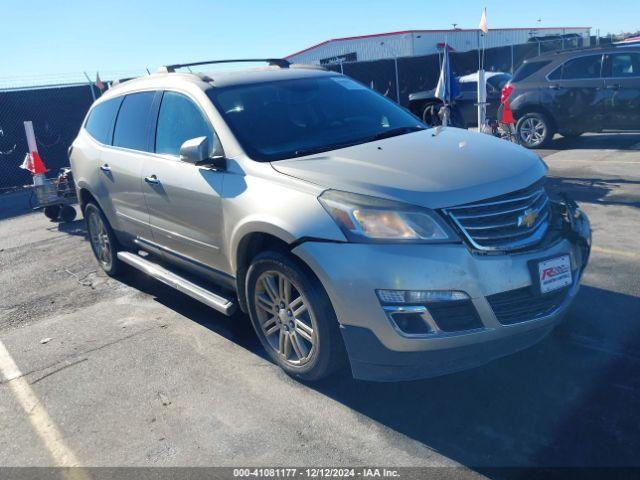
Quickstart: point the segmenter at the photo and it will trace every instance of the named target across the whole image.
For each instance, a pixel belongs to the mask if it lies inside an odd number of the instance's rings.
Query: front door
[[[602,55],[586,55],[571,59],[548,75],[549,82],[548,87],[553,92],[553,112],[559,131],[579,132],[600,130],[604,124],[604,104],[606,96],[603,77],[601,77]]]
[[[605,128],[627,130],[640,130],[640,53],[625,51],[627,52],[614,53],[606,55],[604,64],[605,86],[608,96],[605,104],[606,118]]]
[[[212,152],[216,147],[217,138],[209,122],[194,100],[181,93],[167,91],[162,95],[157,122],[154,153],[144,164],[142,173],[144,193],[148,210],[154,241],[166,254],[170,260],[172,255],[182,261],[193,262],[197,267],[202,265],[219,270],[224,266],[221,261],[222,221],[221,196],[224,173],[181,161],[179,155],[180,147],[187,140],[206,135]]]

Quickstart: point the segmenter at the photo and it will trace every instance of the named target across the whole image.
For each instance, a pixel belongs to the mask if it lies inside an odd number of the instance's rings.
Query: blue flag
[[[449,57],[449,49],[447,44],[445,43],[441,70],[437,86],[436,85],[435,96],[440,99],[446,104],[450,104],[459,94],[459,88],[458,83],[453,73]]]

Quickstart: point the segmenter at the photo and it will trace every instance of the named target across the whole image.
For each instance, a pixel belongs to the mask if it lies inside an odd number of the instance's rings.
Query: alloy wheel
[[[301,366],[308,362],[316,351],[317,342],[316,321],[302,290],[281,272],[273,271],[266,271],[257,279],[254,297],[257,315],[261,329],[270,347],[285,361],[293,366]]]
[[[96,257],[103,267],[108,270],[112,263],[113,258],[112,257],[111,244],[107,230],[107,229],[98,211],[94,209],[90,212],[88,219],[88,227],[91,245]]]
[[[547,127],[544,122],[537,118],[533,117],[529,117],[524,119],[520,129],[520,136],[522,141],[527,145],[533,147],[537,146],[543,143],[547,133]]]

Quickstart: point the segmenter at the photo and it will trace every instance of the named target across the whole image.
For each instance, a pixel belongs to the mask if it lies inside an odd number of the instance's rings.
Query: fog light
[[[434,333],[439,330],[425,306],[385,306],[384,309],[387,316],[391,321],[395,328],[403,335],[422,335]]]
[[[379,300],[384,304],[422,304],[434,302],[468,300],[469,296],[465,292],[459,291],[416,290],[394,290],[382,289],[376,291]]]

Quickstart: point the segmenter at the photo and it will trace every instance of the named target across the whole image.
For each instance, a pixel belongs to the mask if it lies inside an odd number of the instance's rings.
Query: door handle
[[[621,88],[620,84],[608,84],[606,87],[607,89],[612,90],[619,90]]]
[[[105,163],[98,168],[104,172],[111,172],[111,167],[106,163]]]
[[[145,182],[149,184],[159,184],[160,182],[155,174],[149,176],[146,176],[144,179]]]
[[[560,89],[560,86],[557,84],[551,84],[547,87],[550,89],[556,90]]]

